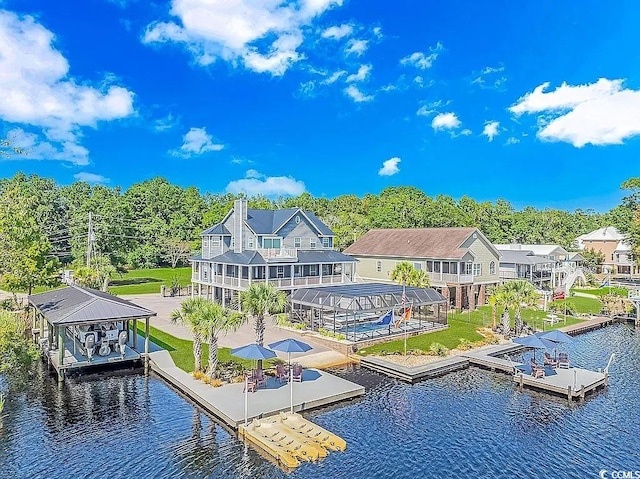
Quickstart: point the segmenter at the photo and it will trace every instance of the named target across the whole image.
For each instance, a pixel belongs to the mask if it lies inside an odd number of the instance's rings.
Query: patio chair
[[[257,388],[257,385],[255,379],[251,376],[249,376],[245,381],[245,385],[243,389],[243,393],[246,392],[255,392]]]
[[[537,368],[532,368],[532,375],[535,379],[544,378],[545,376],[545,369],[540,367],[535,367]]]
[[[551,357],[549,353],[545,351],[544,356],[544,365],[546,366],[550,366],[554,368],[558,366],[558,361]]]
[[[257,370],[254,376],[255,381],[258,388],[262,386],[266,387],[267,385],[267,379],[262,370]]]
[[[569,368],[570,366],[570,362],[568,357],[568,353],[564,352],[560,352],[558,356],[558,367],[561,368]]]
[[[287,382],[288,380],[288,375],[283,365],[281,364],[277,364],[276,367],[276,379],[281,382]]]
[[[302,365],[296,363],[293,367],[292,380],[295,382],[301,382],[302,380],[302,369],[303,371]]]

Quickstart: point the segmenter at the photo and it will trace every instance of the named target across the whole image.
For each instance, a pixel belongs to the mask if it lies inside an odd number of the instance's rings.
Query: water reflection
[[[411,386],[353,366],[336,370],[339,375],[365,386],[367,394],[361,399],[310,412],[311,420],[345,438],[349,444],[346,452],[331,455],[319,464],[305,464],[287,476],[293,478],[350,477],[478,477],[596,477],[599,469],[640,469],[640,402],[636,382],[640,353],[640,339],[633,327],[619,325],[581,336],[569,348],[570,357],[580,366],[591,368],[604,367],[611,351],[620,353],[611,371],[611,387],[581,404],[529,390],[519,391],[508,375],[471,368]],[[220,478],[287,477],[283,472],[157,378],[129,372],[119,375],[96,374],[68,380],[60,389],[55,380],[42,371],[23,391],[13,394],[7,404],[0,436],[0,476],[16,478],[46,477],[50,479],[108,474],[110,479],[137,477]]]

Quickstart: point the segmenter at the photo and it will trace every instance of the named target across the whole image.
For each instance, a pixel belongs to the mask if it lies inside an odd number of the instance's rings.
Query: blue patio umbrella
[[[554,358],[557,354],[558,344],[565,343],[570,343],[575,340],[569,335],[559,330],[552,330],[547,332],[540,335],[540,338],[544,341],[548,341],[552,343],[552,348],[548,348],[554,350]]]
[[[293,413],[293,383],[292,378],[291,357],[291,353],[300,352],[306,352],[314,348],[307,343],[291,338],[286,339],[269,344],[269,347],[277,351],[288,352],[289,375],[290,397],[290,409]]]
[[[520,344],[529,348],[538,349],[547,349],[549,343],[545,344],[538,336],[534,335],[531,335],[523,337],[513,338],[512,341],[518,344]],[[534,353],[534,361],[535,359],[535,351]]]
[[[276,353],[273,351],[254,343],[247,345],[232,349],[231,354],[238,357],[246,359],[262,360],[276,357]],[[247,425],[248,413],[248,376],[245,379],[245,405],[244,424]]]

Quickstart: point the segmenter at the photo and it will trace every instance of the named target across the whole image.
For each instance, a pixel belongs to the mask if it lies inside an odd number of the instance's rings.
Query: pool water
[[[363,384],[368,390],[364,398],[309,413],[311,420],[345,438],[349,446],[345,453],[336,453],[316,464],[306,464],[287,475],[156,378],[139,374],[97,375],[70,379],[60,391],[54,379],[41,374],[22,391],[12,393],[5,408],[0,435],[0,477],[29,478],[107,477],[111,479],[120,478],[284,477],[301,478],[343,477],[349,478],[496,477],[554,477],[597,478],[599,470],[640,470],[640,398],[637,380],[640,369],[640,334],[630,325],[616,325],[580,336],[567,349],[574,365],[593,369],[606,366],[611,351],[619,355],[611,368],[610,387],[587,398],[586,402],[570,404],[563,398],[516,388],[508,375],[471,368],[411,386],[356,367],[335,371],[347,379]]]

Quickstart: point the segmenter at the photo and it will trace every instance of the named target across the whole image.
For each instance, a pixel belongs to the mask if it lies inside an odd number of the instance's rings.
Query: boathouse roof
[[[45,318],[48,322],[55,325],[89,324],[151,317],[157,313],[115,296],[99,291],[74,285],[63,288],[28,296],[29,304],[36,308]]]

